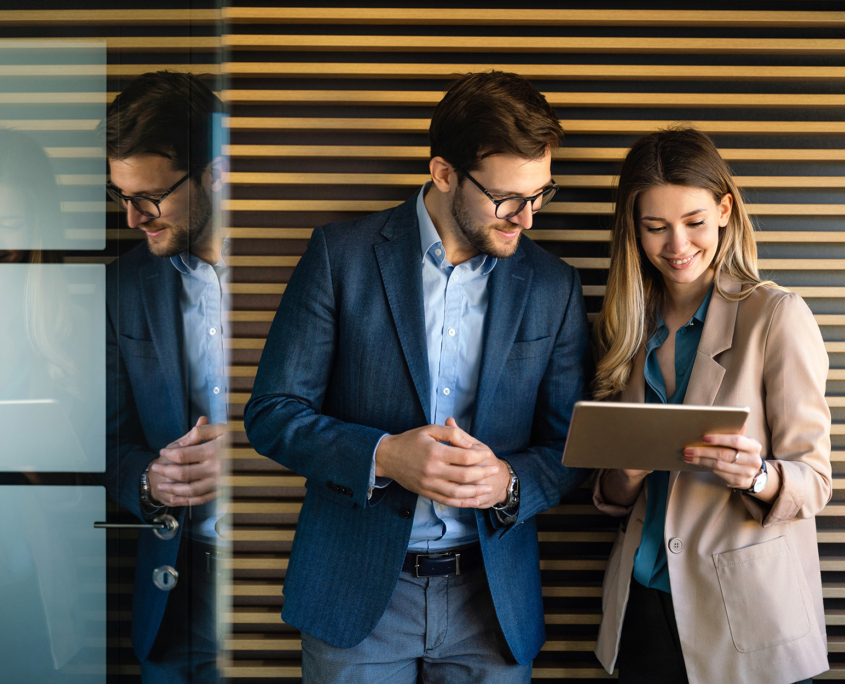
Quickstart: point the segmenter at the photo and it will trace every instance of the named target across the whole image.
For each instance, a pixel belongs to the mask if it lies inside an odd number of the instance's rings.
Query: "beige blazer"
[[[815,518],[831,497],[830,412],[825,400],[828,359],[819,329],[806,303],[797,295],[762,286],[742,302],[731,302],[713,293],[684,404],[750,406],[746,435],[760,441],[769,469],[779,473],[783,488],[770,506],[748,495],[734,492],[713,474],[674,471],[670,475],[665,530],[672,597],[686,668],[691,684],[791,684],[829,669]],[[594,481],[594,502],[605,513],[630,516],[622,523],[610,556],[603,584],[603,616],[595,652],[607,672],[614,671],[635,555],[640,542],[646,509],[646,485],[632,508],[605,503],[600,486],[607,471],[598,471]],[[619,401],[644,402],[644,352],[642,348],[635,360],[631,381]],[[725,291],[739,292],[739,282],[722,278]]]

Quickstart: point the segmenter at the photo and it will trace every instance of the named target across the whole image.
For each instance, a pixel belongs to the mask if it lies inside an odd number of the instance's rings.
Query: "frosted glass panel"
[[[3,436],[3,447],[0,451],[0,471],[71,472],[103,472],[105,468],[105,265],[7,264],[0,264],[0,390],[0,432]]]
[[[104,41],[28,40],[0,39],[0,262],[3,251],[32,250],[99,250],[105,248],[105,151],[95,129],[106,113],[106,45]]]
[[[101,487],[22,486],[0,486],[0,608],[3,626],[0,641],[0,680],[7,684],[104,684],[106,680],[106,554],[105,530],[93,530],[93,523],[105,516],[105,493]]]

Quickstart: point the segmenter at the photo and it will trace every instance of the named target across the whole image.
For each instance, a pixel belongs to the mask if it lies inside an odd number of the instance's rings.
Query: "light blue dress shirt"
[[[667,398],[665,383],[656,353],[668,337],[669,330],[658,311],[657,329],[646,344],[645,379],[645,403],[683,404],[712,294],[712,285],[703,301],[687,324],[680,328],[675,334],[675,393]],[[653,471],[647,478],[647,507],[641,542],[634,559],[633,577],[644,586],[661,590],[667,593],[671,592],[664,537],[665,519],[668,494],[669,471]]]
[[[498,262],[496,258],[481,254],[457,266],[452,265],[446,258],[441,239],[425,206],[424,198],[431,185],[429,180],[418,194],[416,208],[421,240],[421,261],[427,348],[431,392],[430,399],[430,413],[433,424],[444,425],[447,418],[453,417],[460,428],[471,434],[481,359],[484,326],[488,303],[487,285],[490,273]],[[409,546],[410,551],[436,551],[478,542],[475,510],[449,507],[419,495],[415,511]],[[376,487],[388,486],[390,479],[375,477],[375,460],[369,481]]]
[[[186,374],[190,408],[190,425],[195,425],[200,416],[206,416],[211,424],[228,422],[228,384],[226,372],[227,363],[224,342],[226,299],[224,290],[229,278],[229,271],[223,258],[212,266],[186,251],[171,258],[171,262],[181,275],[182,287],[180,297],[183,331],[183,364]],[[222,540],[215,530],[215,524],[222,514],[216,501],[205,505],[192,507],[190,513],[193,524],[186,529],[191,537],[212,544],[221,544]],[[226,240],[222,254],[228,254],[229,246]]]

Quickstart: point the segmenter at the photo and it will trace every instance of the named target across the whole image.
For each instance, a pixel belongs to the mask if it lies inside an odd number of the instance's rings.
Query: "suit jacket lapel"
[[[715,360],[716,356],[732,346],[738,308],[738,302],[724,299],[714,291],[709,307],[684,401],[688,405],[712,406],[720,388],[726,369]],[[724,275],[719,282],[726,293],[735,294],[741,291],[741,283]],[[674,471],[670,474],[669,495],[680,472]]]
[[[481,364],[472,425],[473,435],[483,442],[484,423],[491,417],[489,408],[523,316],[534,273],[533,268],[524,261],[525,253],[520,245],[513,257],[499,260],[488,278],[488,300],[482,349]]]
[[[182,286],[180,274],[166,258],[151,257],[139,270],[139,275],[145,312],[158,357],[170,391],[172,405],[175,409],[175,417],[182,431],[188,425],[189,417],[186,384],[187,379],[183,362],[183,331],[179,296]]]
[[[416,211],[416,196],[399,206],[391,215],[381,233],[388,241],[375,245],[374,249],[391,312],[408,368],[428,423],[431,423],[431,398],[423,296],[420,235]]]

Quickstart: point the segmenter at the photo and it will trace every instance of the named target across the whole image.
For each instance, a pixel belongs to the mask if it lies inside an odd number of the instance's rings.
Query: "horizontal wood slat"
[[[224,124],[233,130],[296,130],[333,131],[338,130],[392,132],[428,132],[429,119],[350,117],[255,117],[229,116]],[[845,121],[690,121],[697,129],[710,134],[743,134],[747,135],[796,133],[804,135],[811,134],[845,134]],[[565,134],[623,134],[640,135],[673,125],[674,120],[606,120],[560,119]]]
[[[348,185],[352,186],[369,185],[407,187],[417,188],[430,179],[429,174],[367,173],[289,173],[266,172],[232,172],[229,177],[229,182],[233,185],[289,185],[293,186],[334,185]],[[845,176],[735,176],[734,180],[740,188],[776,188],[780,189],[795,188],[830,188],[845,189]],[[615,176],[607,175],[553,175],[554,180],[561,188],[610,188],[615,187],[617,180]]]
[[[443,93],[439,91],[352,90],[289,90],[231,89],[222,91],[221,97],[224,101],[233,104],[253,103],[274,104],[318,104],[416,106],[434,107],[442,98]],[[574,107],[678,107],[685,108],[701,106],[703,95],[696,92],[683,93],[597,92],[545,92],[545,96],[550,105],[561,108]],[[845,106],[845,95],[833,94],[734,93],[706,93],[706,103],[708,107],[719,108],[835,108]]]
[[[92,10],[76,9],[54,10],[0,10],[0,25],[22,26],[31,25],[76,25],[84,27],[102,25],[132,25],[211,24],[221,21],[221,11],[216,9],[137,9],[129,11],[122,9],[104,9]]]
[[[314,8],[292,7],[227,7],[222,10],[223,19],[231,24],[250,23],[272,24],[277,23],[302,24],[447,25],[560,26],[637,26],[660,27],[686,26],[705,27],[824,27],[845,25],[845,11],[699,11],[663,9],[659,11],[629,9],[621,10],[583,10],[487,9],[482,11],[451,7],[447,13],[440,9],[416,8],[352,8],[328,7]]]
[[[364,145],[257,145],[233,144],[224,148],[224,153],[236,158],[262,157],[364,159],[429,160],[429,148],[420,146]],[[721,148],[720,152],[725,161],[782,161],[805,162],[845,161],[845,149],[806,149]],[[553,155],[554,160],[581,161],[621,161],[627,153],[627,148],[561,147]]]
[[[761,38],[710,38],[692,43],[688,38],[651,37],[647,38],[615,37],[552,37],[528,35],[518,37],[385,35],[334,35],[318,34],[298,35],[260,34],[227,34],[222,37],[223,47],[229,49],[318,51],[469,52],[529,53],[684,54],[764,54],[809,55],[814,54],[837,55],[845,54],[845,45],[841,40],[813,38],[785,38],[781,39]]]
[[[227,62],[222,65],[222,72],[232,77],[251,76],[275,76],[285,78],[450,78],[463,73],[491,70],[514,71],[529,79],[592,80],[791,80],[845,80],[845,67],[793,67],[701,65],[571,64],[560,65],[540,64],[486,64],[480,63],[450,64],[358,62],[354,63],[296,62]]]
[[[757,242],[788,243],[832,243],[845,242],[845,231],[766,231],[756,230],[755,235]],[[523,234],[530,239],[544,241],[585,242],[609,242],[609,230],[572,230],[568,229],[556,230],[530,229]],[[229,233],[230,237],[243,238],[306,240],[310,238],[313,228],[230,228]],[[139,235],[140,231],[125,231],[126,235]]]
[[[346,211],[366,213],[379,211],[397,206],[397,201],[358,200],[228,200],[224,207],[230,211],[249,211],[298,212],[319,211],[342,212]],[[753,216],[841,216],[845,215],[845,204],[755,204],[746,204],[747,212]],[[547,214],[611,215],[614,210],[612,203],[588,202],[563,202],[553,201],[542,210]]]

